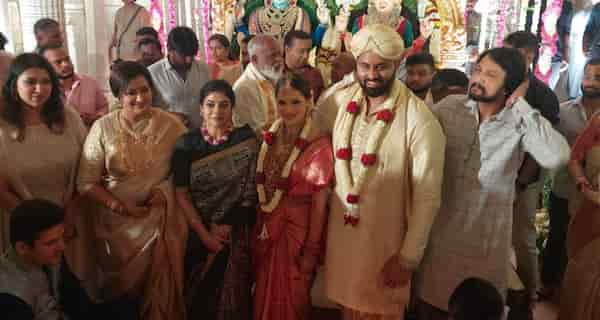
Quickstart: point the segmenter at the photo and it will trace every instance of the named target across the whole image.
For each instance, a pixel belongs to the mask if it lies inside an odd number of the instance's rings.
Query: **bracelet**
[[[120,201],[115,199],[116,200],[114,200],[109,204],[108,208],[112,211],[116,211],[120,204]]]

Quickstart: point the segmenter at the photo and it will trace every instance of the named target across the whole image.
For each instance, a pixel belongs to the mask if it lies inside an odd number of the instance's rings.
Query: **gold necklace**
[[[258,21],[259,27],[262,33],[275,35],[276,37],[280,37],[290,31],[293,30],[297,19],[298,12],[295,7],[291,7],[283,10],[276,9],[270,6],[269,8],[261,10]]]
[[[154,147],[158,141],[157,137],[154,133],[154,113],[150,111],[148,120],[149,122],[141,132],[137,133],[127,126],[127,124],[123,118],[120,111],[117,116],[118,118],[117,134],[118,148],[121,161],[129,175],[134,175],[138,172],[146,170],[150,168],[154,165],[155,161],[152,156]],[[145,119],[140,121],[147,121]]]

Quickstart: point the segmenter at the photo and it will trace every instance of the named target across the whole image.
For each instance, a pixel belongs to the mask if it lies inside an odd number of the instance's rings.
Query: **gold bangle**
[[[119,204],[119,200],[116,200],[116,199],[112,201],[108,207],[112,211],[116,211],[117,207],[118,209]]]

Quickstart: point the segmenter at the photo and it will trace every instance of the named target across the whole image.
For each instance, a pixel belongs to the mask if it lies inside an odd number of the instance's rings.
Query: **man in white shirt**
[[[251,126],[255,131],[260,131],[264,127],[269,125],[276,119],[276,102],[274,89],[274,85],[284,72],[284,65],[281,46],[273,37],[265,35],[257,35],[252,39],[248,45],[248,50],[250,58],[250,62],[241,76],[234,84],[233,89],[236,95],[236,106],[234,109],[234,126],[241,126],[247,124]]]
[[[206,64],[195,59],[199,49],[198,40],[193,30],[187,27],[180,26],[173,29],[169,34],[167,44],[167,57],[151,65],[148,69],[152,76],[154,84],[158,93],[155,104],[180,117],[188,127],[199,128],[201,124],[200,107],[200,90],[209,79],[209,72]]]

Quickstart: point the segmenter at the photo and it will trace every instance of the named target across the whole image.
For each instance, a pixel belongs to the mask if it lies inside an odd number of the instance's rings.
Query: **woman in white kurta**
[[[9,217],[8,211],[25,199],[40,198],[49,200],[61,206],[66,206],[72,198],[74,187],[74,181],[81,149],[86,132],[85,126],[77,113],[73,109],[64,107],[60,97],[60,89],[58,80],[47,61],[37,54],[22,54],[15,59],[10,67],[8,78],[3,88],[3,96],[0,103],[1,108],[0,125],[0,209],[0,253],[9,245],[8,227]]]

